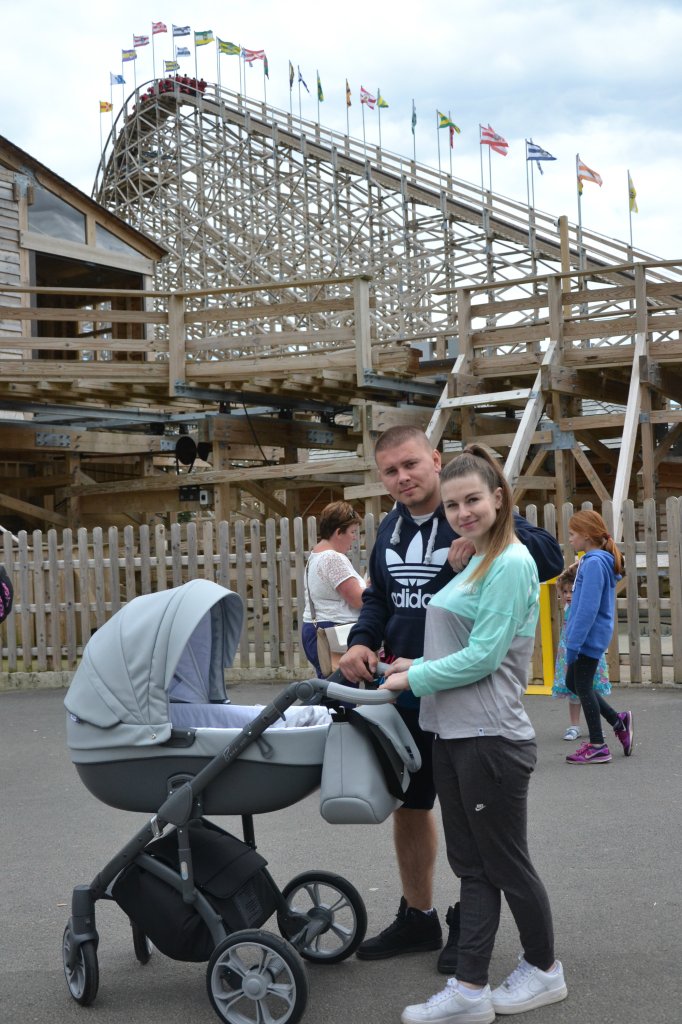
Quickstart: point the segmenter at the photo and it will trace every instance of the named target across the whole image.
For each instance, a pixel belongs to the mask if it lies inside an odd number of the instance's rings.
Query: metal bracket
[[[540,446],[541,449],[550,451],[565,450],[572,450],[576,445],[575,435],[573,431],[563,431],[555,424],[551,424],[552,441]]]
[[[51,432],[37,432],[35,436],[36,447],[46,447],[71,448],[71,436],[68,434],[62,434]]]

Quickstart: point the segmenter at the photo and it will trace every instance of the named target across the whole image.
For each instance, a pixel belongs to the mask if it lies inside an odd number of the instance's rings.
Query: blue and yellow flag
[[[214,41],[214,38],[212,30],[207,30],[205,31],[195,31],[194,38],[195,46],[200,46],[208,44]]]
[[[175,60],[164,60],[164,71],[168,72],[179,71],[180,67],[179,63]]]
[[[378,93],[377,106],[380,108],[388,108],[389,105],[381,94],[379,89]]]
[[[137,59],[137,53],[135,49],[129,50],[122,50],[122,62],[131,61]]]

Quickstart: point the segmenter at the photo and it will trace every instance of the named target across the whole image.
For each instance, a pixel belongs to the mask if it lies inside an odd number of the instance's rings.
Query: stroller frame
[[[358,690],[333,681],[312,679],[289,684],[218,754],[195,775],[179,774],[169,780],[169,794],[159,809],[88,884],[74,887],[70,915],[63,937],[63,963],[70,995],[83,1006],[94,1002],[99,984],[95,904],[101,899],[113,899],[111,887],[124,870],[133,864],[159,879],[182,897],[182,901],[196,911],[210,933],[214,948],[207,965],[208,997],[221,1020],[232,1022],[248,1020],[248,1008],[254,1010],[253,1022],[268,1019],[277,1024],[296,1024],[305,1010],[309,988],[302,958],[315,962],[336,963],[350,956],[364,939],[367,922],[364,900],[348,880],[325,871],[312,871],[293,878],[281,892],[264,867],[259,871],[272,889],[272,898],[282,938],[259,928],[272,911],[272,906],[257,927],[231,931],[221,915],[195,883],[189,823],[202,821],[202,795],[205,789],[296,702],[317,703],[323,699],[368,704],[386,704],[395,698],[389,691]],[[151,844],[162,837],[167,826],[176,827],[179,871],[146,852]],[[131,918],[135,956],[143,964],[149,960],[151,949],[145,934]],[[252,814],[241,814],[244,842],[255,851],[256,845]],[[294,902],[302,897],[312,905],[301,910]],[[336,944],[330,948],[323,945],[321,937]]]

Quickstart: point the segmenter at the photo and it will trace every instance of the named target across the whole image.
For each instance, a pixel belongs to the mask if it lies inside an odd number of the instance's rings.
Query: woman
[[[319,524],[320,540],[312,550],[306,566],[305,577],[305,605],[302,634],[303,645],[306,655],[320,678],[324,677],[318,660],[316,627],[325,627],[356,621],[362,604],[362,594],[366,583],[356,571],[346,554],[357,540],[361,521],[360,517],[350,504],[344,501],[337,501],[326,505],[321,514]]]
[[[539,607],[539,587],[536,563],[514,533],[512,493],[498,465],[482,446],[470,445],[441,471],[441,493],[446,517],[456,533],[473,541],[475,553],[467,567],[431,599],[426,616],[424,656],[415,660],[399,659],[387,671],[384,687],[398,691],[408,689],[421,698],[420,726],[435,733],[434,776],[441,807],[449,863],[461,881],[460,929],[457,976],[427,1002],[406,1007],[402,1015],[403,1024],[444,1021],[450,1024],[491,1024],[496,1014],[515,1014],[564,999],[567,993],[562,966],[554,957],[552,918],[547,893],[529,857],[526,821],[528,781],[536,763],[535,734],[523,705]],[[524,955],[504,983],[490,992],[488,971],[499,920],[503,892],[519,930]]]

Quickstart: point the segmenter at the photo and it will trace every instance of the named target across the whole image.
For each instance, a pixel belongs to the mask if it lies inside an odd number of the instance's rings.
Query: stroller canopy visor
[[[240,596],[210,581],[197,579],[176,588],[135,598],[116,613],[89,640],[65,699],[66,710],[80,723],[78,744],[91,749],[98,746],[144,746],[166,742],[171,732],[168,705],[170,694],[181,700],[206,702],[225,700],[224,669],[231,665],[239,642],[243,619],[243,608]]]

